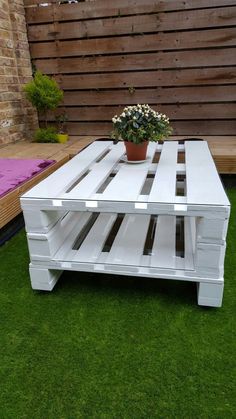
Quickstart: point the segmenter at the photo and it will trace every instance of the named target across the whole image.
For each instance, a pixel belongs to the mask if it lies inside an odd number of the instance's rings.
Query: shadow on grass
[[[87,294],[95,293],[113,297],[115,296],[127,299],[132,300],[132,297],[139,298],[144,298],[142,297],[157,299],[158,302],[164,304],[168,302],[174,305],[178,305],[184,304],[188,306],[197,304],[197,294],[196,283],[192,282],[177,281],[160,279],[125,276],[95,273],[64,271],[52,293],[61,294],[61,293],[68,294],[80,293]],[[41,294],[45,292],[40,292]]]

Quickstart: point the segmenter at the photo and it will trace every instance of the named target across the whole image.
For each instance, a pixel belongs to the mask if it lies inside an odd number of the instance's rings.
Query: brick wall
[[[0,0],[0,144],[18,141],[25,139],[32,139],[33,132],[38,125],[36,112],[26,100],[22,88],[23,85],[31,79],[32,74],[29,50],[28,42],[27,38],[23,0]]]

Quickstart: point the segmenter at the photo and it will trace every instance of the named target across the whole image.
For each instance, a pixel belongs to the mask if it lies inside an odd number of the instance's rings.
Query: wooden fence
[[[236,0],[167,0],[163,1],[151,0],[100,0],[80,2],[73,4],[60,4],[58,0],[50,1],[47,6],[40,6],[43,0],[24,0],[31,56],[36,67],[47,74],[54,75],[64,91],[64,107],[69,118],[68,127],[70,136],[89,135],[105,135],[110,133],[112,116],[120,112],[126,104],[148,103],[156,109],[160,109],[170,117],[175,135],[236,135]]]

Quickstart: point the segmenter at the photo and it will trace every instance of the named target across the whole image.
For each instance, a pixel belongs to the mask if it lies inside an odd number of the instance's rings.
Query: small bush
[[[59,104],[63,98],[63,92],[58,85],[56,81],[52,78],[45,75],[38,71],[36,71],[33,80],[28,83],[24,86],[24,90],[26,94],[27,99],[32,103],[32,105],[36,107],[39,112],[46,112],[47,110],[51,110],[56,109]]]
[[[56,131],[54,127],[49,127],[47,128],[41,128],[37,130],[36,129],[35,135],[34,137],[36,142],[41,143],[57,143],[58,141],[58,139]]]

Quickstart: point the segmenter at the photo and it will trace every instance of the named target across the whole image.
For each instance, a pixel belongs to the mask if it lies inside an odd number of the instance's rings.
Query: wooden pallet
[[[5,145],[0,147],[0,158],[36,158],[53,159],[57,161],[57,164],[46,170],[40,176],[36,176],[20,188],[8,194],[3,198],[0,199],[0,229],[4,226],[21,212],[19,196],[36,184],[49,174],[78,153],[90,143],[94,141],[98,136],[72,136],[70,141],[65,144],[42,144],[23,142]],[[204,137],[207,141],[215,162],[217,168],[220,173],[236,173],[236,137],[229,136],[225,137],[219,136],[209,136]],[[184,137],[176,136],[170,138],[174,140],[180,140]]]
[[[140,164],[128,164],[125,160],[123,143],[114,144],[109,141],[94,142],[65,165],[24,195],[21,199],[26,225],[31,261],[30,268],[32,287],[36,289],[51,290],[63,269],[102,272],[193,281],[199,283],[198,292],[198,303],[204,305],[221,306],[223,293],[223,267],[226,243],[226,237],[230,206],[217,173],[206,142],[186,142],[180,145],[177,141],[149,145],[147,162]]]

